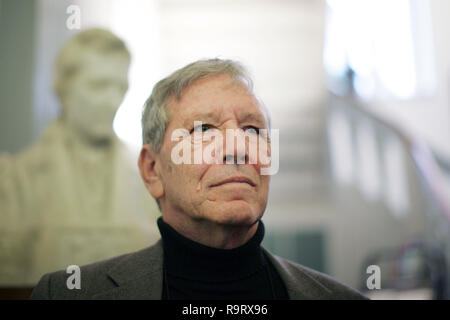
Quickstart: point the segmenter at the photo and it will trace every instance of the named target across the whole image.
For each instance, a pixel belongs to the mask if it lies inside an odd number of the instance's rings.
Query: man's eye
[[[248,126],[244,128],[244,131],[250,133],[255,134],[259,134],[260,129],[254,126]]]
[[[201,126],[197,126],[192,129],[191,129],[190,133],[194,132],[195,131],[199,131],[204,132],[212,128],[212,126],[207,124],[202,124]]]

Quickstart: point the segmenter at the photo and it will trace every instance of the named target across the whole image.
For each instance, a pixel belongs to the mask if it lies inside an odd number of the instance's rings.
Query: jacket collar
[[[142,300],[160,300],[162,297],[163,273],[163,253],[162,240],[160,239],[152,246],[132,254],[126,256],[106,273],[118,287],[93,295],[93,299],[119,299]],[[332,296],[330,289],[326,287],[314,278],[300,266],[272,254],[264,248],[262,248],[264,253],[274,266],[285,284],[290,300],[313,299],[328,299]]]
[[[306,300],[327,299],[331,299],[332,295],[331,290],[315,279],[309,273],[305,267],[296,264],[272,254],[263,248],[264,253],[278,272],[286,287],[290,300]]]
[[[94,299],[119,299],[142,300],[160,300],[162,296],[163,274],[163,250],[161,238],[152,246],[127,256],[111,268],[107,273],[108,276],[118,287],[100,293],[93,296]]]

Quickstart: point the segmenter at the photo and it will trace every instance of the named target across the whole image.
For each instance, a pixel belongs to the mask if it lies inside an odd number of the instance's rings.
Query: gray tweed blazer
[[[64,270],[44,275],[32,292],[30,299],[142,299],[160,300],[162,295],[163,275],[163,248],[161,239],[153,245],[136,252],[127,254],[81,267],[81,289],[68,289],[66,282],[70,275]],[[337,281],[326,275],[274,255],[263,248],[265,254],[275,267],[284,282],[289,296],[291,300],[306,299],[366,299],[361,293]]]

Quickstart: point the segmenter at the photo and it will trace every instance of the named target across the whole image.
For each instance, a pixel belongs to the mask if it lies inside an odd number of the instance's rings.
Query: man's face
[[[184,90],[181,100],[169,99],[167,107],[171,116],[159,155],[160,159],[162,184],[164,189],[163,200],[163,211],[168,213],[175,212],[186,215],[195,220],[200,219],[224,225],[250,225],[257,221],[262,216],[266,206],[268,194],[270,176],[260,174],[261,163],[258,156],[255,164],[251,164],[247,161],[243,164],[227,164],[225,158],[222,164],[208,164],[203,161],[201,164],[175,164],[171,158],[172,150],[179,141],[172,141],[172,132],[177,129],[183,128],[190,132],[194,126],[194,121],[201,121],[203,125],[203,132],[210,130],[220,131],[223,136],[223,156],[229,155],[226,151],[226,129],[238,129],[247,130],[252,128],[267,129],[267,121],[256,99],[242,83],[235,82],[227,75],[218,75],[210,78],[198,80]],[[249,178],[252,183],[238,182],[220,183],[231,177],[242,177]],[[204,147],[212,142],[202,142]],[[193,140],[195,133],[190,133]],[[248,140],[245,146],[248,150]],[[234,147],[238,148],[235,140]]]
[[[83,64],[80,69],[67,84],[68,87],[62,103],[64,110],[64,115],[66,123],[82,136],[92,142],[104,142],[109,140],[114,136],[112,125],[115,114],[123,99],[128,87],[128,74],[129,60],[124,56],[119,54],[103,55],[93,52],[86,51],[83,55]]]

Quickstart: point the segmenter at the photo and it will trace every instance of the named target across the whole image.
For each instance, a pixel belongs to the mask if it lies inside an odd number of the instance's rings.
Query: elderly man
[[[64,272],[44,275],[31,298],[44,299],[58,298],[67,299],[257,299],[360,299],[364,297],[354,290],[322,274],[271,254],[260,245],[264,235],[264,226],[261,220],[267,204],[270,176],[261,172],[270,165],[261,161],[260,155],[251,154],[251,138],[263,135],[269,129],[268,116],[252,91],[251,81],[240,64],[227,60],[212,59],[194,62],[157,83],[145,106],[142,122],[144,143],[139,159],[139,166],[142,178],[149,192],[157,201],[162,213],[158,225],[162,239],[149,248],[81,268],[80,290],[69,290],[66,285],[69,275]],[[229,130],[249,138],[240,145],[229,140],[215,142],[210,154],[212,159],[194,160],[198,148],[207,146],[213,135],[218,140]],[[270,140],[267,133],[263,139],[257,139],[259,148],[266,146],[270,156]],[[182,162],[174,161],[183,142],[183,152],[191,151]],[[180,129],[183,137],[180,142]]]

